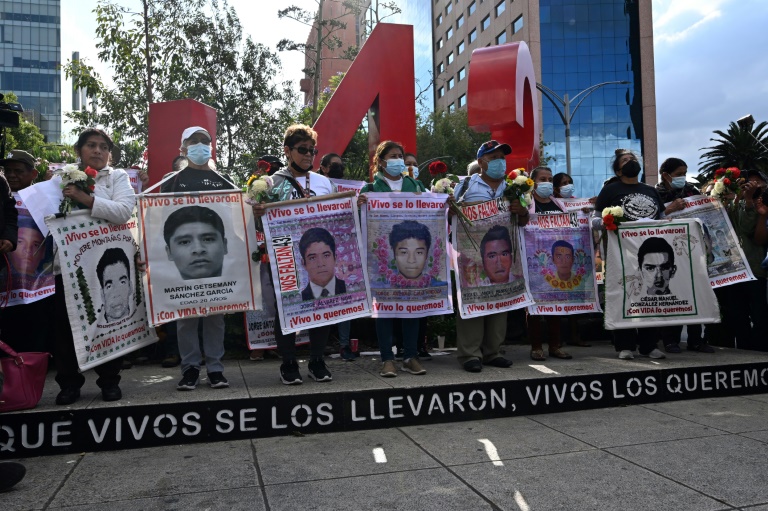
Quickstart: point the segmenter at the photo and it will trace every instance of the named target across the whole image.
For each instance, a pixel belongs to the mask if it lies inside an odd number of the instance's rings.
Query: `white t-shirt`
[[[401,192],[404,180],[405,179],[401,178],[397,180],[391,180],[387,179],[386,181],[390,188],[392,192]]]
[[[335,193],[335,188],[329,179],[321,174],[314,172],[309,172],[309,180],[310,196],[320,196]],[[306,188],[306,176],[298,177],[295,179],[302,188]],[[291,198],[294,199],[302,198],[296,190],[292,190]]]

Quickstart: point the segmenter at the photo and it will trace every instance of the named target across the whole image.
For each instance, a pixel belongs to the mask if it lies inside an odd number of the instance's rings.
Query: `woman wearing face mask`
[[[661,165],[659,170],[661,179],[655,188],[665,204],[671,202],[672,209],[668,212],[678,211],[684,209],[685,203],[682,199],[686,197],[694,196],[700,194],[699,190],[693,185],[686,181],[687,166],[685,162],[678,158],[667,158]]]
[[[542,316],[528,315],[528,326],[531,343],[531,360],[542,361],[546,360],[542,345],[543,341],[542,322],[546,322],[548,334],[549,355],[561,359],[569,359],[573,357],[561,348],[561,339],[560,316]],[[531,174],[531,178],[534,182],[533,201],[532,206],[536,214],[556,214],[565,212],[553,197],[554,189],[552,171],[547,167],[541,166],[534,169]]]
[[[377,170],[373,182],[367,184],[362,188],[358,201],[358,205],[364,204],[366,200],[365,194],[369,192],[426,192],[425,187],[422,183],[403,173],[406,169],[404,158],[404,149],[399,143],[392,141],[384,141],[378,146],[371,166]],[[417,346],[419,330],[419,318],[376,318],[375,323],[382,361],[381,376],[386,377],[397,377],[397,370],[394,363],[394,355],[392,350],[393,340],[393,333],[395,321],[400,321],[402,325],[403,344],[404,350],[402,370],[417,375],[427,374],[417,359]]]
[[[327,153],[321,159],[320,166],[317,172],[327,177],[333,179],[343,179],[344,170],[345,166],[340,156],[335,153]]]
[[[625,220],[653,219],[657,220],[663,217],[666,212],[662,199],[654,188],[637,180],[641,170],[637,156],[629,150],[617,148],[612,168],[616,178],[604,185],[597,198],[595,205],[595,215],[600,216],[604,208],[618,206],[623,208]],[[630,329],[614,331],[614,347],[619,354],[618,358],[625,360],[633,359],[635,348],[641,356],[657,359],[667,358],[656,346],[658,334],[665,335],[662,329]],[[598,224],[602,227],[601,221],[598,217]]]
[[[554,190],[553,194],[555,198],[575,198],[574,194],[575,188],[573,179],[566,173],[561,172],[554,175],[552,179]]]

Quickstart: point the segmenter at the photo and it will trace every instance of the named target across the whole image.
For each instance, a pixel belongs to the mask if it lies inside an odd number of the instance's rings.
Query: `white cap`
[[[198,126],[193,126],[185,129],[182,134],[181,139],[181,144],[183,145],[185,140],[191,137],[195,132],[201,132],[205,133],[208,138],[212,139],[209,133],[205,128]]]

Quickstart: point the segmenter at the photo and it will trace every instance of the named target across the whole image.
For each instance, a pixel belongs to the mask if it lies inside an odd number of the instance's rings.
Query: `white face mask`
[[[576,187],[572,184],[568,184],[560,187],[559,190],[560,196],[564,198],[571,198],[573,195],[575,188]]]

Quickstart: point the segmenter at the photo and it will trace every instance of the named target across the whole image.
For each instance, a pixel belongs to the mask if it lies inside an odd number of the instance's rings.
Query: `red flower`
[[[428,169],[431,175],[434,176],[447,173],[447,165],[443,162],[438,160],[433,162],[429,165]]]
[[[726,169],[726,171],[731,173],[731,177],[734,179],[738,179],[740,176],[740,171],[739,169],[735,167],[731,167],[731,168]]]
[[[726,177],[725,179],[724,177],[722,181],[725,186],[730,186],[731,182],[731,180],[730,179]]]
[[[90,191],[94,191],[95,189],[95,185],[90,185],[89,187]]]
[[[508,169],[506,173],[506,178],[512,180],[514,180],[517,176],[517,174],[514,169]]]
[[[269,171],[271,167],[270,163],[264,160],[259,160],[257,163],[257,169],[261,171],[267,172]]]
[[[617,225],[616,225],[614,220],[614,216],[609,214],[603,217],[603,221],[604,225],[607,230],[615,230],[617,229]]]
[[[727,171],[723,168],[720,168],[715,171],[715,176],[721,176],[725,174],[726,172]]]
[[[88,166],[84,171],[87,176],[93,178],[95,178],[98,172],[98,171]]]

